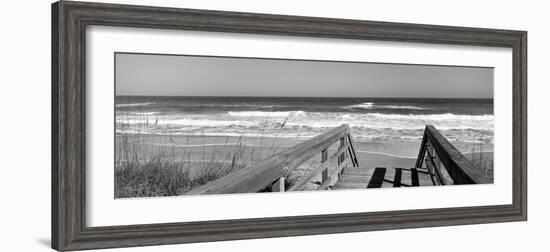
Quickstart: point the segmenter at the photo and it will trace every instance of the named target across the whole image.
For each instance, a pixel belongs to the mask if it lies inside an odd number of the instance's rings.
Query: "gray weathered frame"
[[[62,1],[52,4],[52,217],[52,248],[59,250],[70,250],[167,244],[272,237],[380,230],[515,221],[525,221],[527,217],[527,31],[518,31],[411,24],[320,18],[229,12]],[[96,25],[172,29],[337,38],[468,45],[511,48],[513,52],[513,175],[512,204],[488,206],[339,214],[175,223],[98,227],[85,227],[85,159],[86,155],[85,90],[85,28],[89,25]]]

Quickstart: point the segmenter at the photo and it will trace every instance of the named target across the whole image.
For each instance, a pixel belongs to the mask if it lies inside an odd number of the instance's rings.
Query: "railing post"
[[[423,160],[426,153],[426,147],[428,139],[427,132],[427,126],[424,131],[423,136],[421,143],[419,152],[416,163],[415,167],[417,168],[421,168],[422,164],[422,160]]]
[[[321,163],[324,163],[328,158],[328,149],[323,149],[321,153],[322,154],[321,159]]]
[[[338,157],[338,167],[343,163],[345,162],[346,158],[346,151],[343,151]],[[344,135],[341,139],[340,137],[340,144],[338,148],[339,152],[342,148],[345,148],[346,142],[346,138]],[[341,176],[345,171],[345,167],[338,172],[338,178],[342,177]]]
[[[435,177],[434,181],[433,179],[435,185],[444,185],[444,181],[437,167],[435,159],[435,155],[433,154],[435,150],[429,140],[424,143],[424,158],[423,158],[427,168],[430,175]]]
[[[285,192],[285,177],[282,177],[280,178],[272,184],[272,192]]]
[[[357,158],[353,145],[351,137],[352,136],[348,133],[346,136],[349,144],[348,148],[349,156],[352,162],[352,166],[354,167],[358,167],[359,166]]]
[[[455,183],[445,167],[438,153],[435,145],[429,139],[426,143],[426,149],[427,153],[426,153],[430,160],[429,160],[433,165],[433,169],[435,174],[439,181],[438,182],[443,185],[451,185]]]
[[[322,165],[327,161],[328,157],[328,149],[323,149],[321,153],[321,165]],[[324,183],[328,178],[328,167],[322,170],[322,176],[321,183]]]

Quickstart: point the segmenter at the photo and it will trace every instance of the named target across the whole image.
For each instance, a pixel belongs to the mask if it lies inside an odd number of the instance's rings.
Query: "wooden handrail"
[[[314,156],[325,150],[336,142],[344,138],[350,139],[350,130],[349,125],[345,124],[282,151],[261,161],[253,167],[246,167],[219,179],[215,180],[190,191],[186,194],[207,194],[236,193],[257,192],[278,181],[289,173],[289,171],[297,167]],[[356,161],[355,153],[353,153],[354,165]],[[352,146],[350,140],[348,146]],[[348,149],[342,149],[343,152]]]
[[[491,183],[491,179],[485,176],[480,169],[478,169],[465,157],[432,125],[427,125],[425,129],[419,153],[417,158],[416,165],[417,169],[421,167],[427,154],[428,154],[427,159],[428,168],[434,171],[441,184],[446,184],[450,183],[444,178],[449,175],[452,180],[453,184],[480,184]],[[437,166],[434,157],[438,160],[445,169],[446,170],[438,169],[441,168]],[[429,149],[431,148],[434,153]]]
[[[341,155],[346,153],[351,146],[350,142],[346,141],[343,145],[339,146],[339,149],[328,158],[312,169],[306,174],[287,191],[298,191],[302,190],[316,177],[321,173],[328,170],[331,166],[338,166],[341,164],[334,165],[341,156]],[[339,169],[335,169],[330,175],[327,174],[323,182],[328,181],[333,177],[335,173],[339,172]]]

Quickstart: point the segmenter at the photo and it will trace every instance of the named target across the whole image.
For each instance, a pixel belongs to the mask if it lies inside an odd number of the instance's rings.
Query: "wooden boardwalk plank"
[[[367,168],[353,167],[349,167],[351,168],[346,168],[345,174],[346,173],[355,173],[368,174],[372,173],[373,168]]]
[[[367,188],[378,188],[382,187],[382,186],[386,172],[387,169],[378,167],[379,168],[376,168],[371,178],[368,183]]]
[[[380,188],[402,187],[423,186],[434,186],[431,176],[425,168],[387,168],[383,167],[371,168],[353,167],[351,168],[347,168],[345,172],[335,184],[330,188],[333,190],[345,189]]]
[[[401,185],[402,169],[400,168],[395,168],[395,172],[393,184],[393,187],[400,187]]]
[[[334,189],[335,188],[346,189],[350,189],[357,188],[364,189],[365,187],[365,183],[360,183],[342,182],[338,182],[335,186],[331,187]]]
[[[343,176],[339,181],[343,182],[354,183],[364,183],[366,188],[366,183],[369,179],[369,177],[367,176]]]
[[[419,182],[418,173],[416,169],[417,168],[411,168],[411,172],[412,186],[419,186]]]
[[[371,177],[374,171],[374,169],[373,169],[369,172],[362,173],[352,172],[346,172],[342,174],[343,176],[354,177]]]
[[[417,170],[418,174],[419,182],[419,186],[434,186],[434,181],[427,168],[414,168]]]
[[[401,186],[404,187],[408,187],[412,186],[411,173],[410,169],[401,169],[402,171],[401,182]]]
[[[386,169],[386,173],[384,179],[383,178],[382,188],[389,188],[394,187],[394,181],[396,170],[393,168],[384,168]]]

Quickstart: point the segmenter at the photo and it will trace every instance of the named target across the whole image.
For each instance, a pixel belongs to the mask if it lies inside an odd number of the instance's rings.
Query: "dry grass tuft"
[[[132,125],[117,122],[117,150],[115,170],[115,198],[173,196],[184,194],[193,188],[202,185],[220,178],[254,163],[264,158],[275,151],[276,146],[268,146],[260,141],[260,146],[246,146],[243,142],[243,137],[237,138],[237,143],[229,144],[229,136],[223,145],[212,152],[205,151],[206,146],[203,138],[202,153],[200,160],[192,160],[192,148],[176,147],[175,142],[171,136],[155,136],[144,134],[149,128],[157,126],[150,124],[147,118],[136,116]],[[150,142],[165,143],[158,148],[151,148]],[[190,141],[188,136],[186,142]]]

